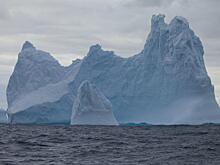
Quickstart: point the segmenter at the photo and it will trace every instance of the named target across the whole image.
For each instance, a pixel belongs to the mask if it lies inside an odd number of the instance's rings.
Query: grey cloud
[[[9,18],[10,16],[10,12],[6,2],[8,2],[6,0],[2,0],[1,2],[0,9],[0,21],[2,21]]]
[[[128,7],[139,7],[143,8],[154,7],[160,7],[164,5],[166,6],[171,4],[174,1],[172,0],[130,0],[132,1],[125,2],[124,5]]]

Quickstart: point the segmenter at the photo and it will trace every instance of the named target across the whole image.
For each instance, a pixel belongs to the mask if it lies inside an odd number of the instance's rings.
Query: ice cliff
[[[9,122],[8,117],[7,111],[3,109],[0,108],[0,121],[1,125],[3,123],[8,123]]]

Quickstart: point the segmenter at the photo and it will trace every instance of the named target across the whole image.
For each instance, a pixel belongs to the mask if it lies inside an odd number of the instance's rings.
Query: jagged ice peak
[[[185,18],[181,16],[176,16],[171,20],[169,24],[166,23],[164,19],[165,19],[165,15],[163,14],[159,14],[157,15],[153,15],[151,19],[151,26],[152,30],[159,27],[159,28],[163,27],[167,27],[167,26],[171,27],[173,26],[178,27],[182,26],[183,27],[188,27],[189,29],[189,24],[186,18]]]
[[[26,40],[22,47],[22,51],[26,49],[32,48],[36,49],[35,48],[31,42],[27,41]]]

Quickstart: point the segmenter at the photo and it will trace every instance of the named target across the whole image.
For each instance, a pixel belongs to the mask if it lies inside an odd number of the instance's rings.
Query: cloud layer
[[[216,95],[220,101],[220,73],[219,75],[220,66],[218,62],[220,61],[220,24],[219,20],[220,12],[219,8],[220,4],[220,0],[213,0],[211,1],[203,0],[113,0],[109,1],[97,0],[20,0],[1,0],[0,3],[0,106],[6,107],[5,100],[5,90],[7,82],[12,71],[22,44],[26,40],[30,40],[37,48],[51,52],[62,64],[66,65],[70,64],[73,59],[85,56],[89,47],[93,44],[100,43],[105,49],[114,50],[117,54],[125,57],[133,55],[141,51],[145,42],[146,37],[150,30],[150,19],[153,14],[162,13],[166,14],[166,19],[168,23],[174,16],[179,15],[186,17],[195,33],[200,37],[204,44],[206,64],[211,77],[216,87]]]

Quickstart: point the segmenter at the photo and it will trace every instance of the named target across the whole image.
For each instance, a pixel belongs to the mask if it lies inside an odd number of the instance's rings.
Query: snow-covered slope
[[[117,121],[116,120],[112,111],[112,106],[110,102],[94,85],[89,83],[88,81],[83,81],[78,90],[77,96],[73,106],[73,110],[72,114],[71,123],[73,125],[118,125]]]
[[[45,123],[70,122],[70,118],[74,99],[77,95],[78,88],[83,81],[87,80],[96,85],[99,90],[109,99],[112,104],[112,109],[116,118],[120,123],[125,122],[143,122],[156,124],[191,123],[220,122],[220,111],[215,99],[214,92],[214,88],[208,75],[207,74],[203,58],[204,53],[202,44],[199,38],[195,35],[186,19],[182,17],[176,17],[168,24],[164,22],[165,15],[153,15],[151,22],[151,31],[147,39],[143,50],[138,54],[129,58],[122,58],[116,55],[111,51],[103,51],[100,45],[95,45],[91,47],[86,57],[82,60],[77,61],[68,67],[63,67],[47,53],[38,50],[29,43],[24,44],[23,48],[18,58],[18,62],[12,75],[8,87],[7,94],[9,106],[8,110],[12,115],[12,122],[19,123]]]

